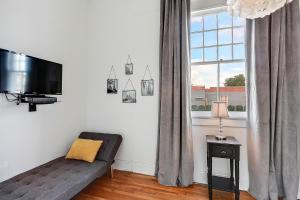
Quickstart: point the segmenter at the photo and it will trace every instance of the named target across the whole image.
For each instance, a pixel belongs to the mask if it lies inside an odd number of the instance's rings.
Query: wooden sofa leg
[[[114,178],[113,168],[111,165],[108,170],[108,177],[113,178]]]

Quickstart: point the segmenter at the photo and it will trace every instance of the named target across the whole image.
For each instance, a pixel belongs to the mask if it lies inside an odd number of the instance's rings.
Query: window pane
[[[191,56],[192,62],[199,62],[203,61],[203,48],[198,48],[200,49],[192,49],[191,52]]]
[[[191,48],[198,47],[202,47],[203,45],[203,33],[195,33],[191,35]]]
[[[191,91],[192,99],[192,110],[195,111],[210,111],[211,109],[211,103],[217,99],[216,91],[217,83],[217,66],[218,65],[215,64],[211,65],[200,65],[192,66],[191,74],[192,88],[192,93]]]
[[[220,82],[222,87],[220,89],[220,96],[228,101],[228,110],[231,111],[238,111],[242,112],[245,111],[246,107],[246,102],[245,81],[245,64],[246,63],[243,62],[239,63],[231,63],[221,64],[220,67]]]
[[[200,31],[203,29],[203,18],[201,17],[193,17],[191,20],[191,32],[195,32]]]
[[[232,25],[232,16],[227,12],[222,12],[218,14],[218,24],[219,28],[231,27]]]
[[[228,45],[224,46],[220,46],[219,49],[219,59],[226,60],[231,60],[232,58],[232,45]]]
[[[233,39],[234,41],[232,42],[237,43],[244,43],[244,28],[234,28],[233,31]]]
[[[219,30],[218,34],[220,35],[218,35],[219,39],[219,44],[228,44],[232,43],[232,30],[231,28],[229,29]]]
[[[245,59],[245,48],[244,44],[239,44],[241,45],[233,45],[233,51],[234,53],[233,58],[236,59]]]
[[[245,24],[245,20],[243,18],[237,17],[233,17],[233,26],[244,26]]]
[[[204,45],[206,46],[217,45],[217,31],[207,31],[209,32],[204,32]]]
[[[236,61],[231,63],[231,60],[245,60],[245,34],[244,32],[245,20],[238,17],[232,17],[229,12],[223,11],[208,15],[192,17],[191,24],[191,58],[194,63],[191,68],[192,89],[192,111],[207,111],[200,114],[206,116],[210,116],[211,106],[212,102],[217,100],[217,71],[218,65],[216,64],[218,60],[223,60],[227,62],[220,63],[220,98],[228,102],[228,110],[232,112],[230,116],[238,111],[243,112],[246,110],[245,74],[245,62]],[[197,65],[198,62],[203,65]]]
[[[213,15],[208,15],[204,16],[204,30],[209,30],[218,28],[217,27],[217,17],[214,13]]]
[[[205,56],[204,60],[207,61],[217,61],[217,47],[211,47],[207,48],[204,48],[204,56]]]

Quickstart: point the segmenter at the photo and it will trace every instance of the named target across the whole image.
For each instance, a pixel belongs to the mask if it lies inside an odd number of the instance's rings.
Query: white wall
[[[87,128],[92,131],[104,131],[123,134],[124,140],[118,155],[115,168],[153,175],[155,167],[157,135],[158,129],[158,105],[159,101],[158,97],[159,59],[159,20],[160,0],[90,0],[88,8],[89,33],[88,38],[89,43],[88,47],[89,51],[88,97],[87,108]],[[212,126],[193,126],[194,141],[195,173],[195,181],[203,183],[206,183],[206,153],[205,134],[213,134],[217,132],[216,124]],[[137,91],[137,104],[121,104],[121,93],[129,76],[125,76],[124,66],[129,52],[132,57],[134,62],[134,75],[130,76]],[[226,134],[235,136],[242,142],[241,169],[241,188],[245,190],[248,188],[248,176],[246,146],[246,137],[245,128],[232,128],[229,127],[224,129]],[[142,78],[146,64],[150,64],[155,83],[155,97],[141,97],[140,92],[140,81]],[[111,65],[115,66],[119,83],[119,93],[116,95],[106,95],[106,80],[109,74],[109,70]],[[214,172],[220,175],[228,175],[229,164],[219,160],[213,162],[216,167]]]
[[[38,57],[58,62],[63,64],[63,95],[59,99],[63,102],[52,105],[38,106],[38,111],[33,113],[29,113],[27,105],[16,106],[15,104],[9,103],[1,95],[0,103],[0,181],[32,168],[64,154],[68,148],[71,142],[78,133],[85,129],[85,110],[86,100],[85,98],[87,57],[86,48],[87,5],[85,0],[4,0],[0,0],[0,48],[13,50]]]
[[[88,130],[103,131],[123,134],[124,140],[118,155],[116,164],[118,168],[126,170],[149,174],[152,174],[155,166],[156,153],[158,114],[158,82],[159,24],[159,0],[91,0],[89,4],[89,23],[88,36],[89,62],[88,86],[87,119],[87,126]],[[154,97],[141,97],[140,81],[143,76],[145,68],[148,63],[155,82],[155,93]],[[129,77],[133,82],[134,86],[137,91],[137,104],[123,104],[121,94]],[[108,78],[111,65],[115,66],[116,74],[119,81],[119,91],[117,95],[106,95],[106,79]],[[126,76],[124,67],[129,53],[131,55],[134,65],[134,74],[130,76]]]

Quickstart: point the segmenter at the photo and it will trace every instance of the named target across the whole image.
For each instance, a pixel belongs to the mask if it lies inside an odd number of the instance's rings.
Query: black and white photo
[[[152,79],[148,80],[142,80],[141,83],[141,92],[142,96],[153,96],[154,94],[154,80]]]
[[[125,65],[125,74],[128,75],[132,75],[133,73],[133,63],[128,63],[126,64]]]
[[[118,90],[118,79],[107,79],[107,94],[117,94]]]
[[[136,103],[136,90],[123,90],[122,95],[122,102],[125,103]]]

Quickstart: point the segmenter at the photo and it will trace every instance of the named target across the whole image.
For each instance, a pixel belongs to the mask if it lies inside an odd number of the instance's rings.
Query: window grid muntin
[[[242,30],[245,30],[245,22],[237,21],[237,19],[233,17],[231,17],[231,26],[219,28],[219,17],[222,17],[218,14],[227,10],[224,6],[223,8],[211,9],[212,10],[199,11],[192,14],[193,16],[202,18],[202,30],[197,29],[193,29],[198,31],[195,31],[191,32],[191,34],[196,33],[202,33],[202,40],[203,46],[198,48],[196,47],[190,49],[202,49],[203,61],[201,62],[200,63],[198,58],[195,58],[194,61],[192,59],[192,66],[201,65],[223,64],[238,63],[244,63],[245,65],[245,51],[241,60],[239,57],[238,59],[235,59],[234,48],[235,45],[243,45],[245,48],[245,35],[243,35],[243,40],[236,40],[236,42],[234,42],[236,38],[237,37],[233,35],[234,30],[237,28],[242,28]],[[211,31],[217,31],[217,37],[219,37],[219,30],[229,29],[230,28],[231,30],[231,43],[224,44],[220,44],[219,39],[222,38],[218,38],[217,42],[219,43],[217,45],[207,46],[204,45],[205,40],[204,36],[204,32]],[[208,62],[204,60],[205,57],[204,52],[204,48],[210,47],[214,47],[218,48],[224,46],[229,46],[227,45],[231,46],[231,59],[229,60],[220,60],[218,54],[218,59],[214,61],[210,61]],[[205,26],[204,17],[206,15],[210,15],[214,13],[217,17],[217,22],[218,24],[216,29],[212,29],[204,30],[204,24]],[[240,112],[242,113],[236,112],[243,115],[238,117],[244,118],[244,114],[246,112]],[[197,111],[197,113],[201,113],[205,113],[205,111]],[[203,117],[202,114],[201,114],[201,118]],[[216,52],[219,53],[219,50]],[[217,79],[220,81],[220,78]]]
[[[196,47],[191,48],[191,50],[198,49],[202,49],[202,61],[195,61],[196,59],[192,60],[192,64],[200,64],[205,63],[209,64],[215,62],[223,62],[223,60],[220,60],[219,51],[219,47],[224,46],[231,46],[231,59],[225,61],[232,61],[230,62],[241,61],[241,60],[245,61],[245,59],[234,59],[234,46],[237,45],[245,45],[245,42],[241,42],[235,43],[234,41],[234,37],[233,33],[235,28],[243,28],[244,31],[245,26],[243,25],[234,25],[234,17],[231,17],[231,22],[230,26],[220,28],[219,25],[219,14],[225,11],[223,10],[224,11],[220,11],[204,14],[200,16],[198,14],[197,18],[201,17],[202,21],[202,30],[198,31],[195,31],[191,32],[191,35],[198,33],[202,33],[202,46]],[[231,29],[231,43],[223,44],[219,44],[219,31],[221,30],[225,30],[227,29]],[[217,45],[205,45],[205,32],[209,32],[212,31],[216,31],[217,33]],[[217,60],[213,61],[206,61],[205,58],[205,48],[209,48],[212,47],[216,47],[217,49]],[[217,28],[204,30],[205,23],[205,16],[209,16],[207,15],[215,15]]]
[[[238,26],[233,26],[221,28],[213,29],[206,30],[196,31],[191,32],[191,34],[198,33],[200,33],[210,31],[214,31],[227,29],[232,28],[243,28],[246,26],[240,25]]]

